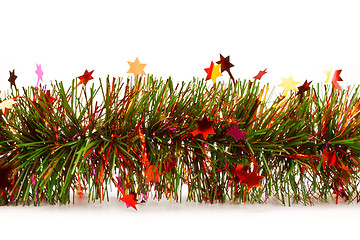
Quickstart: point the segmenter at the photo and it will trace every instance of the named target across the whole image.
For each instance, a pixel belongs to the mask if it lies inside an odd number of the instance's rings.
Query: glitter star
[[[10,83],[10,89],[13,85],[15,88],[16,89],[17,89],[15,81],[17,78],[17,76],[15,75],[15,71],[14,68],[12,72],[10,71],[9,70],[10,76],[8,80]]]
[[[254,80],[261,80],[262,76],[267,73],[267,71],[266,73],[267,67],[266,69],[262,71],[258,71],[260,72],[254,77],[253,76]]]
[[[282,95],[286,96],[287,96],[287,95],[289,91],[290,90],[297,91],[296,86],[299,82],[293,80],[293,76],[290,76],[290,77],[286,79],[287,78],[282,78],[282,83],[278,85],[276,85],[284,88],[284,94]]]
[[[93,69],[91,72],[87,72],[89,71],[86,69],[83,75],[78,77],[80,81],[79,82],[75,88],[79,87],[78,86],[82,84],[86,85],[88,82],[89,81],[92,79],[93,79],[92,74],[94,71]]]
[[[36,64],[37,69],[36,69],[35,73],[37,74],[38,78],[36,88],[38,87],[40,79],[43,83],[43,81],[42,76],[43,78],[43,72],[41,68],[41,64],[39,65]]]
[[[139,59],[138,58],[137,56],[134,62],[130,62],[128,61],[129,66],[130,64],[130,68],[127,73],[135,74],[134,75],[136,79],[139,75],[146,75],[146,74],[143,69],[146,65],[147,64],[140,63]]]

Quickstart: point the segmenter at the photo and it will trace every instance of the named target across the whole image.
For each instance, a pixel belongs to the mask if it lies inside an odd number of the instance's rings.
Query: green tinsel
[[[13,98],[17,102],[0,117],[0,175],[0,205],[39,203],[44,200],[52,204],[67,204],[79,193],[87,192],[89,199],[104,201],[112,184],[117,187],[119,197],[131,193],[135,194],[138,201],[146,199],[151,191],[155,190],[157,199],[165,198],[180,201],[182,188],[185,184],[188,189],[187,200],[211,202],[264,202],[270,197],[275,197],[285,204],[298,203],[311,204],[316,200],[328,201],[341,198],[350,202],[360,200],[358,188],[359,180],[358,172],[360,152],[359,87],[341,90],[328,85],[317,85],[302,94],[275,97],[268,93],[269,85],[261,87],[258,80],[251,84],[249,80],[236,81],[235,86],[230,83],[221,83],[209,88],[204,80],[193,80],[187,83],[174,84],[172,80],[157,80],[149,75],[146,79],[128,80],[116,79],[99,82],[99,86],[84,86],[76,88],[77,80],[73,80],[71,88],[64,89],[62,82],[55,82],[51,92],[45,92],[43,87],[13,92],[5,99]],[[250,188],[239,179],[239,166],[244,167],[241,174],[253,172],[264,177],[260,182],[261,187]],[[197,122],[205,117],[214,123],[212,127],[215,133],[208,136],[206,140],[201,134],[192,135],[198,127]],[[236,123],[245,134],[245,138],[237,141],[226,132]]]

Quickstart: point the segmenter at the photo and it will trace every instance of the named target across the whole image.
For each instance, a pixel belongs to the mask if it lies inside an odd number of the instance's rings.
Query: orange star
[[[128,61],[129,66],[130,64],[130,68],[127,73],[131,73],[134,74],[135,78],[136,78],[140,75],[146,75],[146,74],[143,69],[146,65],[147,64],[140,63],[138,57],[137,57],[134,62],[130,62]]]
[[[119,199],[122,201],[126,204],[127,208],[132,207],[136,210],[137,210],[136,206],[138,203],[135,199],[135,195],[131,193],[131,194],[128,195],[124,194],[125,195],[121,198]]]

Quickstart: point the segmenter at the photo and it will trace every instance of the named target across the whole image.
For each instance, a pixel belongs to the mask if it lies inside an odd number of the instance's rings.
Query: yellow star
[[[140,63],[138,58],[138,56],[134,62],[130,62],[128,61],[129,66],[130,64],[130,68],[127,73],[131,73],[135,75],[135,78],[137,78],[137,76],[142,75],[146,75],[146,74],[143,69],[147,65],[145,64]]]
[[[330,78],[331,72],[332,70],[328,71],[324,71],[327,76],[327,79],[326,77],[325,83],[328,83]]]
[[[282,83],[276,86],[283,87],[284,89],[284,94],[282,95],[286,96],[287,96],[287,95],[290,89],[291,90],[296,91],[296,85],[301,82],[298,82],[293,80],[293,76],[290,76],[290,77],[286,79],[287,78],[282,78]]]
[[[213,82],[214,86],[216,83],[216,78],[222,76],[223,76],[220,71],[221,64],[219,64],[215,66],[214,65],[213,70],[211,74],[211,78]]]

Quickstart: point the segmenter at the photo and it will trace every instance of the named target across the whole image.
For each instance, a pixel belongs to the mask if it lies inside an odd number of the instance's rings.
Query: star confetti
[[[11,186],[11,181],[9,179],[10,175],[12,171],[10,167],[6,167],[0,166],[0,193],[1,191],[1,190],[5,190],[5,188],[10,188]]]
[[[221,65],[221,73],[225,71],[228,73],[233,82],[235,81],[235,80],[232,74],[231,73],[230,68],[234,67],[235,66],[231,63],[230,62],[230,56],[227,56],[225,59],[220,53],[220,60],[216,62],[217,64]]]
[[[83,75],[78,77],[80,81],[79,82],[75,88],[76,88],[82,84],[86,85],[91,79],[95,79],[92,77],[92,73],[95,71],[93,70],[90,72],[89,73],[87,69],[86,69]]]
[[[330,167],[336,163],[337,162],[337,158],[334,150],[330,151],[324,150],[324,163],[326,162],[328,167]]]
[[[42,81],[43,81],[42,76],[43,78],[43,72],[41,68],[41,64],[39,65],[36,64],[37,69],[36,69],[35,73],[37,74],[38,78],[36,88],[38,87],[40,79]]]
[[[17,78],[17,76],[15,75],[15,71],[14,68],[12,72],[10,71],[9,70],[10,76],[8,80],[10,83],[10,89],[13,85],[15,88],[16,89],[17,89],[15,81]]]
[[[5,100],[7,99],[3,100],[0,104],[0,109],[3,113],[5,116],[6,112],[6,109],[9,109],[13,107],[11,106],[17,102],[13,99]]]
[[[227,135],[233,136],[236,142],[241,139],[242,140],[246,141],[245,134],[247,132],[240,130],[239,131],[238,125],[237,123],[234,127],[230,128],[230,129],[227,133]]]
[[[158,182],[159,180],[159,173],[157,167],[152,165],[149,165],[146,170],[146,183],[153,182],[151,181]]]
[[[260,182],[264,177],[265,176],[261,176],[257,175],[256,170],[257,172],[257,168],[253,168],[255,169],[250,173],[245,172],[245,179],[241,182],[247,185],[248,189],[249,190],[250,190],[254,187],[258,187],[261,188]]]
[[[262,71],[258,71],[260,72],[254,77],[253,76],[254,80],[261,80],[262,76],[267,73],[267,71],[266,73],[267,67],[266,69]]]
[[[307,80],[303,83],[304,84],[298,87],[298,91],[296,95],[301,95],[301,97],[303,93],[310,90],[310,85],[312,82],[313,81],[307,82]]]
[[[332,83],[335,87],[336,89],[340,89],[340,85],[338,83],[339,81],[343,81],[341,77],[340,78],[340,74],[342,70],[341,69],[339,70],[335,70],[332,81]]]
[[[332,70],[328,70],[330,71],[324,71],[327,77],[325,81],[325,83],[329,83],[327,82],[329,81]]]
[[[140,63],[139,59],[138,58],[137,56],[134,62],[130,62],[128,61],[129,66],[130,64],[130,68],[127,73],[134,74],[135,78],[136,78],[140,75],[146,75],[146,74],[143,69],[146,65],[147,64]]]
[[[209,121],[205,115],[202,120],[196,120],[197,126],[198,124],[198,129],[192,132],[192,135],[195,136],[200,133],[202,134],[205,140],[206,140],[209,134],[215,134],[214,130],[213,130],[212,126],[214,122],[215,121]]]
[[[128,195],[127,195],[124,193],[122,198],[119,199],[122,201],[126,204],[127,208],[132,207],[136,210],[137,210],[136,205],[139,204],[136,200],[135,195],[132,193],[131,193]]]
[[[216,85],[216,78],[220,76],[222,76],[222,73],[221,75],[220,70],[221,64],[217,65],[214,65],[213,61],[212,61],[209,68],[205,68],[204,70],[206,71],[207,75],[206,80],[212,79],[210,80],[212,80],[214,85]]]
[[[284,94],[282,95],[286,96],[287,96],[287,95],[290,90],[297,91],[296,86],[299,82],[293,80],[293,76],[290,76],[290,77],[286,79],[287,78],[282,78],[282,83],[281,83],[278,85],[276,85],[284,88]]]

